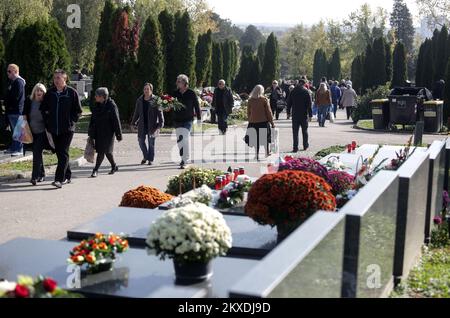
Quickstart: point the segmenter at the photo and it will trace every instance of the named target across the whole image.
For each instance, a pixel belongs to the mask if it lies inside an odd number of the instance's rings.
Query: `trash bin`
[[[436,133],[441,131],[443,127],[443,101],[433,100],[435,101],[428,101],[423,103],[424,111],[424,131],[430,133]]]
[[[432,99],[431,93],[428,89],[424,88],[416,87],[407,87],[403,88],[397,88],[393,89],[389,97],[390,105],[390,123],[396,125],[394,124],[409,125],[415,125],[416,121],[418,120],[418,116],[421,109],[419,109],[418,104],[422,105],[422,101],[427,101]]]
[[[374,100],[370,102],[372,114],[374,129],[377,130],[384,130],[388,128],[390,120],[390,118],[389,99],[377,99],[379,100]]]

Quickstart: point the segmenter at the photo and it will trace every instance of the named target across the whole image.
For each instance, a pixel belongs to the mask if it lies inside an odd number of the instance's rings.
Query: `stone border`
[[[356,124],[355,123],[352,127],[353,129],[358,130],[370,132],[381,133],[388,133],[397,134],[410,135],[415,132],[400,131],[384,130],[369,129],[367,128],[360,127]],[[450,131],[446,133],[425,133],[424,131],[424,137],[425,135],[434,136],[446,136],[450,135]]]

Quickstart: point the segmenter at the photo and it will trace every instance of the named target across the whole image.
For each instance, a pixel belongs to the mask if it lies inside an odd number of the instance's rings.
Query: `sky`
[[[382,7],[391,12],[394,0],[293,0],[207,0],[211,7],[223,18],[227,18],[231,20],[236,24],[262,24],[281,25],[295,25],[303,22],[308,25],[316,23],[322,19],[326,21],[328,19],[341,20],[365,3],[369,3],[372,8],[378,7]],[[417,15],[417,8],[414,0],[405,0],[414,17]]]

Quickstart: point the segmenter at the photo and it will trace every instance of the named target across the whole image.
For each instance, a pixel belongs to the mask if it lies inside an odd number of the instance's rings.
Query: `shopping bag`
[[[273,155],[274,154],[279,152],[279,130],[276,128],[272,128],[271,137],[270,151]]]
[[[93,142],[91,138],[88,138],[84,154],[84,159],[86,159],[86,161],[90,163],[94,163],[95,161],[95,150]]]
[[[332,110],[330,113],[330,122],[333,123],[335,122],[335,118],[334,113]]]
[[[13,140],[20,142],[24,144],[32,144],[33,142],[33,138],[31,130],[26,119],[22,116],[21,115],[18,119],[18,120],[14,129],[13,136]]]

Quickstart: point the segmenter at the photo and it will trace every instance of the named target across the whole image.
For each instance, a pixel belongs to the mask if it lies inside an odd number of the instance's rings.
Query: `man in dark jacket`
[[[173,96],[186,107],[184,109],[174,112],[174,120],[177,137],[177,141],[180,152],[180,156],[182,160],[180,164],[180,169],[184,169],[189,159],[190,150],[189,149],[189,139],[195,114],[199,121],[201,121],[201,112],[198,98],[195,92],[189,88],[189,79],[186,75],[182,74],[177,77],[177,90]]]
[[[309,148],[308,135],[308,121],[310,121],[312,117],[312,103],[311,96],[307,89],[303,86],[306,84],[304,80],[300,80],[298,86],[292,91],[288,100],[287,111],[288,119],[292,116],[293,138],[293,152],[296,153],[300,150],[298,149],[299,139],[299,130],[301,126],[303,138],[303,146],[305,151]]]
[[[53,185],[58,188],[61,188],[63,184],[71,182],[71,170],[69,164],[69,151],[75,130],[75,125],[78,121],[82,113],[81,103],[77,91],[67,85],[67,73],[62,70],[56,70],[54,74],[54,86],[48,90],[41,105],[41,109],[46,123],[46,128],[52,135],[58,162],[55,178]]]
[[[226,82],[224,80],[220,80],[217,87],[214,92],[214,98],[213,96],[212,106],[215,110],[218,117],[218,126],[221,133],[225,135],[228,128],[227,120],[232,111],[234,104],[234,100],[233,95],[231,89],[226,86]]]
[[[19,72],[19,67],[14,64],[10,64],[7,69],[7,73],[9,82],[6,94],[5,102],[6,106],[6,114],[12,132],[13,132],[19,118],[23,114],[25,99],[25,87],[26,83],[24,79],[20,77]],[[23,147],[22,143],[13,140],[10,149],[6,152],[14,156],[19,156],[23,155]]]
[[[280,114],[283,109],[278,107],[278,102],[283,99],[283,92],[277,81],[273,81],[272,86],[270,90],[270,104],[272,111],[276,118],[276,120],[278,120]]]

